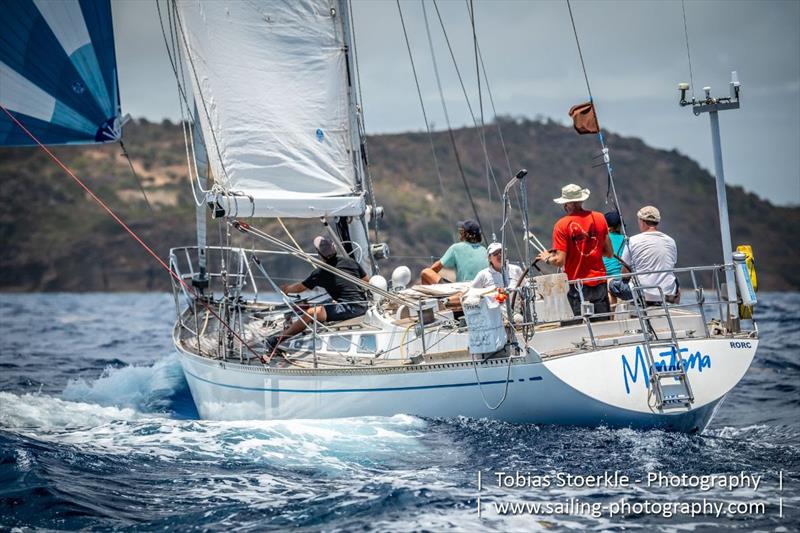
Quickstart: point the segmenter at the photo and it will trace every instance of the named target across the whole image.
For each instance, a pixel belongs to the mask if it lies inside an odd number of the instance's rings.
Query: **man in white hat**
[[[502,245],[496,241],[488,245],[487,254],[490,266],[480,271],[472,282],[471,288],[488,288],[493,287],[516,288],[520,283],[523,273],[522,269],[517,265],[509,263],[506,268],[507,284],[503,284],[503,275],[502,271],[503,257],[503,252]]]
[[[674,269],[677,261],[677,248],[674,239],[657,229],[661,219],[661,214],[655,206],[644,206],[637,213],[640,233],[631,237],[622,255],[623,262],[632,269],[633,273],[647,271],[670,271]],[[647,286],[660,287],[666,300],[672,304],[679,300],[678,282],[673,272],[663,272],[651,274],[640,274],[636,276],[640,285]],[[613,279],[608,287],[612,295],[625,300],[633,299],[632,292],[626,280]],[[658,289],[644,289],[644,297],[647,302],[661,302],[661,294]],[[628,267],[623,267],[623,272],[629,272]]]
[[[568,298],[575,316],[581,316],[581,292],[584,301],[594,303],[594,313],[610,313],[610,307],[606,282],[602,280],[591,280],[590,278],[607,276],[602,257],[613,257],[613,252],[607,223],[603,214],[595,211],[591,211],[583,209],[583,202],[589,198],[590,190],[574,184],[563,186],[561,197],[553,199],[555,203],[562,205],[566,215],[556,222],[553,232],[553,250],[543,251],[536,258],[550,265],[563,268],[569,280],[589,280],[582,283],[580,293],[575,283],[570,285]]]

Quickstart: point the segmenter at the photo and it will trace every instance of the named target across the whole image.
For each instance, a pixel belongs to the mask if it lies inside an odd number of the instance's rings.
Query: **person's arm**
[[[591,215],[594,223],[597,226],[598,236],[602,236],[603,240],[603,245],[602,256],[606,258],[612,258],[614,255],[614,251],[611,239],[610,238],[610,230],[604,216],[598,212],[592,211]]]
[[[297,282],[283,285],[279,288],[285,293],[299,293],[315,289],[319,284],[319,278],[322,272],[320,268],[316,268],[310,273],[308,277],[301,282]]]
[[[434,271],[438,273],[443,267],[441,260],[436,260],[429,268]]]
[[[455,268],[456,266],[454,245],[451,245],[445,252],[442,256],[440,260],[436,261],[431,267],[435,272],[439,272],[443,267],[451,268]]]
[[[552,237],[553,243],[553,249],[549,251],[542,251],[536,258],[549,265],[561,268],[564,266],[566,260],[567,238],[561,227],[561,220],[555,224]]]
[[[623,273],[630,273],[632,268],[636,268],[632,264],[632,255],[630,251],[630,240],[626,238],[622,251],[621,259],[622,269],[621,269]]]
[[[549,265],[556,267],[563,267],[565,263],[566,257],[566,252],[559,250],[553,250],[549,251],[543,251],[537,255],[537,259],[538,259]]]
[[[285,284],[280,286],[281,291],[285,293],[301,293],[310,290],[301,282],[295,282],[297,283]]]
[[[363,268],[359,263],[356,263],[357,269],[357,275],[356,277],[360,278],[362,281],[369,282],[369,276]]]
[[[605,240],[603,252],[603,256],[609,258],[610,258],[614,256],[614,252],[610,237],[607,233]]]
[[[470,285],[471,288],[482,288],[486,287],[484,272],[486,271],[480,271],[472,281]]]

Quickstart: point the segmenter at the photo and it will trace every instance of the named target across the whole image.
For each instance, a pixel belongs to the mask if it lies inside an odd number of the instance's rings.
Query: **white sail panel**
[[[315,217],[327,214],[356,215],[362,213],[364,203],[357,191],[351,143],[346,63],[341,24],[331,1],[207,2],[196,0],[182,0],[178,2],[180,20],[186,40],[188,65],[211,166],[216,180],[232,193],[246,195],[236,203],[256,204],[237,211],[244,217],[255,206],[256,217],[281,212],[282,216]]]

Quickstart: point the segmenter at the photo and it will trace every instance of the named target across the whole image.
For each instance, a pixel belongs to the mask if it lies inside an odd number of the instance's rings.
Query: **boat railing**
[[[197,286],[197,282],[203,278],[207,281],[207,290],[211,293],[223,293],[227,291],[247,291],[257,302],[259,294],[259,286],[256,281],[257,275],[251,267],[250,260],[252,256],[260,258],[275,256],[282,257],[290,256],[289,252],[230,247],[210,246],[201,248],[196,246],[170,248],[169,260],[172,271],[181,279],[191,286]],[[205,254],[205,262],[210,267],[201,270],[200,263],[200,253],[202,249]],[[185,293],[186,288],[178,284]],[[209,265],[218,265],[213,269]]]
[[[593,348],[597,348],[597,338],[594,331],[602,321],[620,318],[620,310],[612,308],[609,312],[595,312],[584,297],[583,288],[592,282],[608,282],[613,279],[627,279],[639,289],[633,291],[634,297],[631,309],[624,311],[651,319],[664,318],[672,329],[674,311],[679,310],[695,311],[700,316],[703,326],[702,335],[707,339],[712,333],[709,329],[710,320],[716,320],[730,332],[739,332],[741,325],[738,321],[730,321],[742,299],[737,296],[737,301],[728,301],[721,280],[725,278],[725,272],[735,268],[733,264],[724,264],[645,271],[588,278],[568,281],[568,286],[576,288],[583,312],[573,320],[575,325],[583,322],[587,330],[588,338]],[[671,302],[666,298],[661,287],[644,285],[640,278],[651,275],[668,273],[674,274],[678,282],[679,294],[677,301]],[[658,301],[642,301],[646,289],[659,294]],[[533,319],[536,326],[559,323],[559,321],[545,322]],[[711,287],[709,291],[703,286],[703,280]],[[754,322],[752,327],[755,332],[756,326]]]

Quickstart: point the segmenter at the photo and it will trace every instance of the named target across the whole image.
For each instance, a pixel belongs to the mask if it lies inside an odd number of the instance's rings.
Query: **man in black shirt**
[[[324,288],[334,301],[328,304],[313,307],[300,314],[301,319],[294,321],[278,335],[267,338],[267,347],[271,352],[281,342],[303,331],[311,320],[315,319],[321,322],[340,321],[363,315],[367,312],[366,292],[356,284],[317,266],[304,281],[282,285],[281,290],[285,293],[299,293],[319,287]],[[314,246],[317,250],[319,257],[332,267],[368,282],[368,275],[357,262],[348,257],[338,257],[334,243],[326,237],[319,236],[314,239]]]

